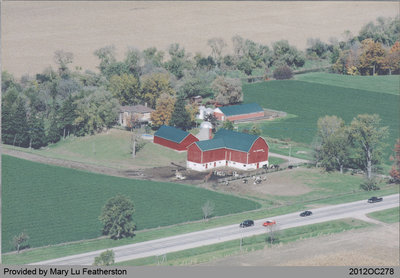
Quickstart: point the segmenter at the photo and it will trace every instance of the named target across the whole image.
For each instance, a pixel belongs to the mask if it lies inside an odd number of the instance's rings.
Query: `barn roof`
[[[233,131],[224,129],[221,129],[215,134],[214,139],[218,139],[222,138],[225,142],[226,148],[247,152],[251,149],[251,147],[255,141],[259,138],[259,137],[260,136],[243,133]]]
[[[203,151],[215,150],[216,149],[225,148],[225,143],[223,139],[209,139],[211,140],[198,141],[194,143]]]
[[[207,151],[216,149],[225,148],[246,152],[250,151],[251,148],[254,143],[260,136],[236,132],[224,129],[220,129],[215,135],[213,139],[202,141],[194,142],[202,151]]]
[[[162,125],[154,135],[155,136],[178,143],[182,142],[189,134],[189,133],[180,129],[170,126],[168,126]]]
[[[245,104],[229,106],[219,107],[219,108],[224,115],[227,116],[239,115],[248,114],[252,113],[263,112],[263,109],[256,103],[248,103],[250,104]]]

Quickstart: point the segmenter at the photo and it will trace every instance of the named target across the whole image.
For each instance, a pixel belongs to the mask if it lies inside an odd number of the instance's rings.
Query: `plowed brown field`
[[[394,17],[398,12],[398,2],[392,2],[246,2],[130,2],[64,1],[24,2],[2,2],[1,16],[2,26],[2,68],[18,76],[28,73],[32,75],[42,71],[46,66],[53,65],[53,56],[55,51],[60,49],[74,53],[74,66],[80,66],[84,69],[96,69],[99,60],[92,54],[96,49],[113,44],[121,58],[129,45],[141,49],[154,46],[165,51],[169,44],[177,42],[184,46],[191,54],[200,51],[208,55],[210,51],[206,40],[215,37],[223,37],[230,48],[232,36],[239,35],[269,45],[276,40],[285,39],[300,48],[304,48],[308,37],[319,38],[326,41],[331,37],[340,38],[346,29],[357,35],[362,26],[379,16]]]

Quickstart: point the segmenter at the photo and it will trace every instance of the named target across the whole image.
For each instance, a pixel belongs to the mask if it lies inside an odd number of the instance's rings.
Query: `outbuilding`
[[[262,107],[261,107],[256,103],[248,103],[250,104],[245,104],[219,107],[214,110],[214,114],[217,119],[223,121],[224,121],[228,120],[232,122],[236,121],[241,120],[251,119],[264,117],[264,111]]]
[[[267,165],[268,167],[268,155],[269,147],[266,141],[260,136],[241,133],[223,129],[220,129],[215,135],[213,139],[194,142],[188,147],[187,160],[187,168],[198,171],[204,171],[213,168],[224,166],[245,170],[257,169]]]
[[[193,135],[188,132],[182,130],[171,126],[167,126],[163,125],[159,129],[154,135],[153,142],[172,149],[179,151],[186,151],[188,146],[193,143],[200,140]]]

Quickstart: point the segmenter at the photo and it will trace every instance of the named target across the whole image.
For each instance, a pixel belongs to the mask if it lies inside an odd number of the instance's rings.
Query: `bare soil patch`
[[[399,266],[399,223],[373,227],[360,230],[347,231],[339,234],[335,234],[302,240],[284,245],[278,245],[271,248],[267,248],[242,255],[233,256],[205,264],[208,265],[223,266],[311,266]]]
[[[34,75],[50,65],[54,66],[53,57],[55,51],[61,49],[74,53],[74,63],[72,67],[80,66],[84,69],[96,70],[98,59],[92,54],[96,49],[114,44],[120,59],[129,45],[141,49],[155,47],[165,51],[170,43],[178,43],[192,53],[199,51],[206,55],[211,52],[206,40],[216,37],[222,37],[228,44],[227,51],[232,48],[231,37],[238,35],[269,45],[275,41],[285,39],[302,49],[306,47],[307,38],[319,38],[325,42],[331,37],[341,37],[346,29],[356,35],[362,26],[380,16],[393,17],[398,13],[398,2],[374,2],[346,1],[334,2],[328,1],[314,2],[223,2],[205,2],[183,1],[177,2],[111,1],[31,1],[4,1],[2,5],[1,13],[2,25],[2,68],[18,76],[26,74]]]
[[[314,170],[302,168],[292,168],[294,169],[274,172],[261,175],[262,181],[260,184],[254,184],[254,179],[248,178],[248,183],[243,183],[243,179],[229,182],[229,185],[225,185],[219,184],[215,189],[223,191],[237,193],[250,196],[262,197],[267,195],[290,196],[295,196],[305,194],[313,190],[305,184],[304,180],[296,178],[296,174],[301,173],[309,172]]]

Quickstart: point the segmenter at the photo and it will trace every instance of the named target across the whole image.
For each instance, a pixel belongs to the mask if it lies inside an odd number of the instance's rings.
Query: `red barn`
[[[265,165],[268,165],[268,155],[269,147],[267,143],[263,138],[259,136],[236,132],[223,129],[216,133],[213,139],[209,140],[195,142],[188,147],[187,160],[187,168],[199,171],[203,171],[208,169],[222,166],[226,166],[246,170],[257,169]]]
[[[217,119],[223,121],[228,120],[232,122],[239,120],[252,119],[257,118],[264,117],[264,110],[258,104],[254,103],[250,103],[248,104],[236,105],[219,107],[214,110],[214,114]]]
[[[189,133],[180,129],[174,127],[162,125],[159,129],[154,135],[154,139],[153,142],[178,151],[186,151],[188,146],[194,142],[199,141],[196,137]]]

